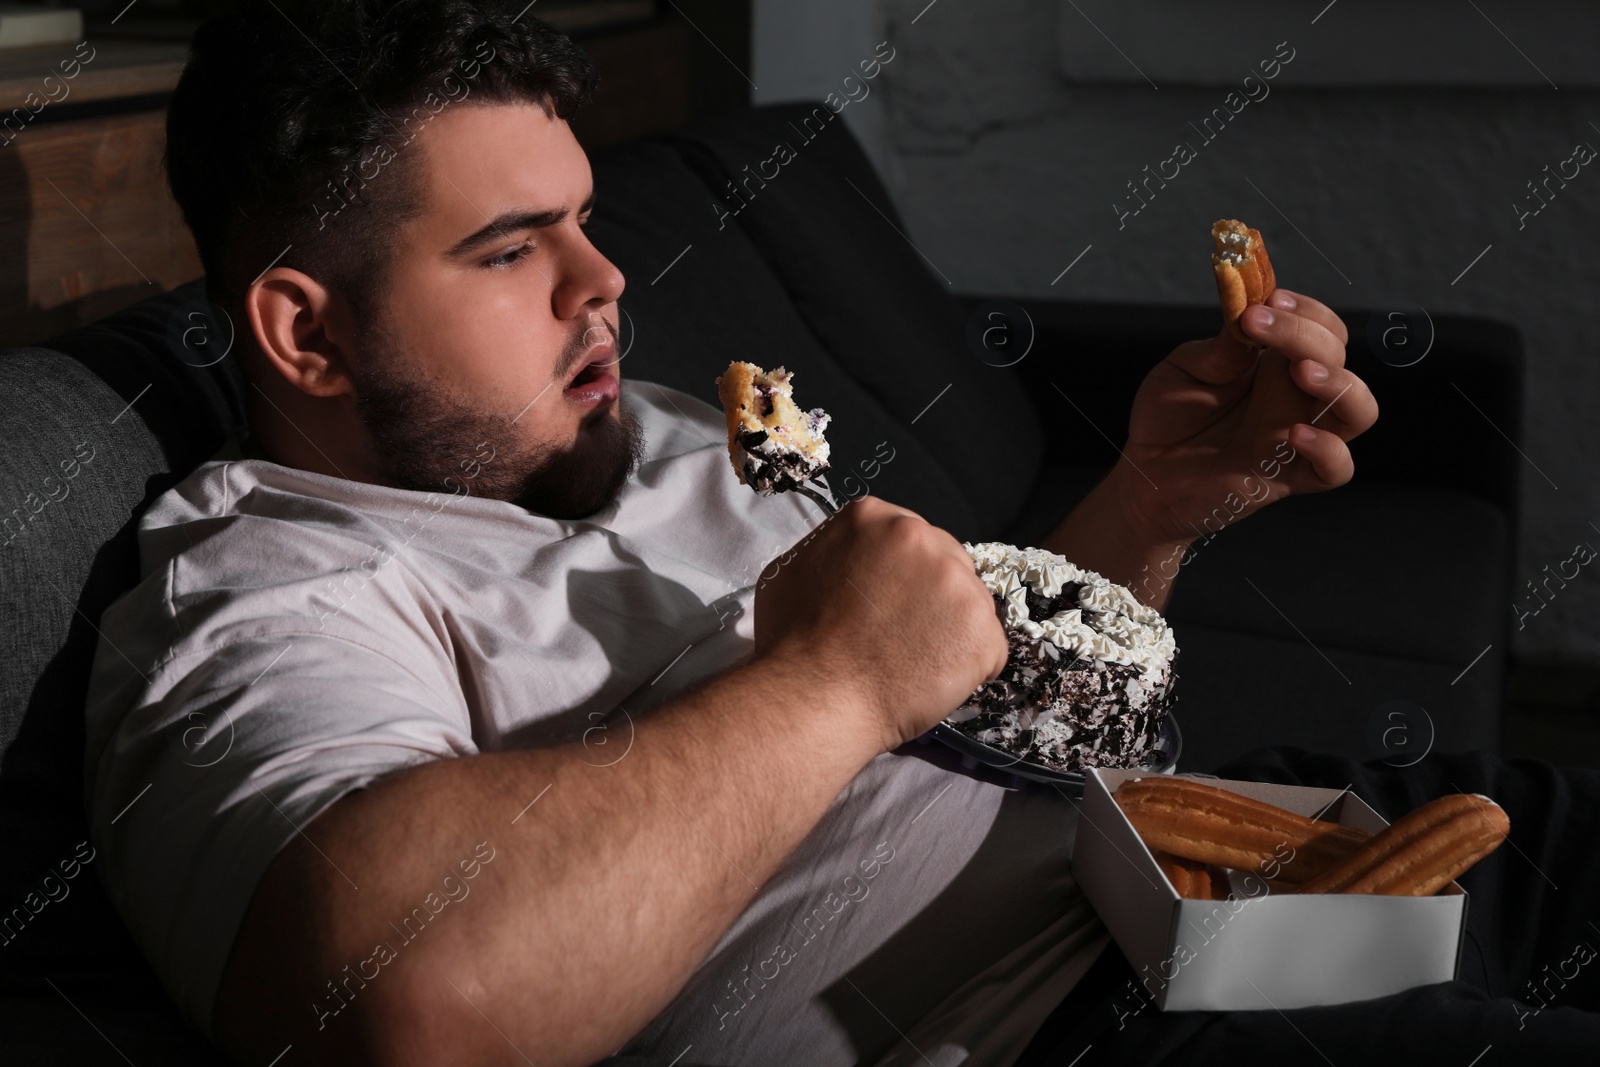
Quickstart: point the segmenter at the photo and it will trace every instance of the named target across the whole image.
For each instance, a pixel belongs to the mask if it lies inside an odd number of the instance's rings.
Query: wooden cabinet
[[[164,145],[164,100],[182,68],[185,47],[166,43],[93,41],[85,51],[61,45],[0,51],[0,234],[0,345],[34,341],[116,310],[200,275],[199,260],[177,207],[166,190],[161,162]],[[63,66],[79,56],[89,57],[69,79]]]

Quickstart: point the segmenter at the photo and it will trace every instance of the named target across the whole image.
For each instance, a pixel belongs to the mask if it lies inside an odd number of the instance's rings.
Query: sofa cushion
[[[1484,499],[1451,490],[1362,482],[1358,480],[1328,493],[1289,497],[1195,545],[1191,562],[1180,567],[1168,614],[1177,628],[1190,622],[1250,634],[1294,640],[1298,633],[1319,645],[1372,651],[1459,671],[1492,644],[1501,645],[1508,616],[1508,530],[1505,515]]]
[[[0,836],[4,851],[0,882],[0,933],[0,989],[62,1000],[40,977],[50,973],[61,985],[77,969],[101,976],[83,989],[84,1011],[123,1002],[129,990],[158,988],[104,893],[88,841],[82,782],[85,690],[101,612],[137,579],[136,516],[145,502],[171,486],[214,449],[240,416],[238,378],[229,365],[193,366],[168,349],[199,338],[184,334],[200,288],[190,285],[38,347],[0,352],[0,482],[5,510],[0,521],[0,585],[25,593],[0,599]],[[188,1041],[175,1012],[160,1000],[152,1031]],[[25,1040],[23,1030],[0,1022],[0,1062],[27,1062],[8,1043]],[[12,1002],[6,1010],[30,1019],[35,1013]],[[49,1062],[98,1062],[86,1055]],[[94,1043],[104,1042],[72,1012]]]
[[[1457,681],[1461,668],[1328,644],[1317,649],[1292,634],[1286,638],[1237,633],[1192,623],[1178,628],[1179,647],[1175,711],[1184,739],[1180,770],[1208,772],[1255,747],[1288,745],[1365,760],[1392,754],[1396,760],[1409,755],[1396,734],[1383,746],[1383,730],[1404,722],[1412,745],[1421,746],[1426,729],[1412,710],[1404,719],[1389,719],[1390,701],[1408,701],[1423,708],[1432,724],[1432,749],[1439,751],[1496,751],[1499,746],[1499,704],[1502,680],[1497,665],[1486,658]]]
[[[921,255],[858,143],[827,106],[809,103],[770,106],[701,121],[681,134],[686,160],[699,171],[707,188],[702,215],[746,234],[820,343],[893,418],[872,440],[917,441],[956,484],[976,521],[948,526],[958,537],[994,539],[1014,518],[1035,478],[1041,439],[1039,422],[1014,370],[985,364],[967,347],[966,318],[945,281]]]
[[[1177,628],[1195,624],[1265,636],[1294,637],[1298,631],[1311,641],[1462,668],[1489,645],[1500,643],[1508,617],[1507,563],[1510,549],[1506,516],[1483,498],[1448,490],[1363,482],[1357,480],[1330,492],[1289,497],[1194,543],[1188,562],[1179,565],[1166,615]],[[1046,464],[1009,535],[1019,544],[1036,544],[1105,473],[1082,465]]]
[[[1037,477],[1017,515],[1003,533],[1003,540],[1015,545],[1028,546],[1038,545],[1079,501],[1105,476],[1106,467],[1046,460],[1041,464]]]
[[[1334,491],[1285,499],[1197,544],[1190,562],[1179,567],[1167,611],[1180,651],[1176,710],[1186,735],[1185,769],[1204,769],[1256,746],[1285,743],[1366,760],[1376,754],[1365,732],[1368,716],[1387,699],[1412,699],[1434,715],[1442,746],[1498,751],[1504,654],[1478,655],[1503,638],[1509,534],[1504,513],[1483,498],[1449,490],[1357,481]],[[1104,474],[1095,468],[1048,462],[1009,534],[1020,544],[1035,544]],[[1452,687],[1449,683],[1471,664],[1473,669]]]
[[[592,161],[598,197],[589,232],[598,249],[617,264],[629,281],[620,301],[634,337],[621,366],[625,377],[661,383],[718,404],[714,380],[732,360],[748,360],[768,367],[782,365],[796,372],[796,397],[803,407],[823,407],[834,416],[828,432],[834,469],[829,483],[837,490],[848,488],[843,476],[874,459],[878,443],[887,440],[895,457],[870,480],[872,491],[953,530],[971,531],[979,526],[963,486],[941,467],[941,458],[858,379],[862,368],[844,363],[823,344],[745,234],[732,226],[719,230],[714,215],[691,210],[710,199],[708,190],[671,146],[658,142],[637,142],[600,152]]]
[[[240,378],[230,359],[203,368],[187,363],[168,347],[184,343],[183,332],[170,329],[179,314],[201,306],[197,282],[35,347],[0,352],[0,482],[7,494],[0,520],[0,571],[8,588],[31,589],[50,596],[7,599],[0,607],[5,672],[0,672],[0,752],[6,756],[5,783],[25,780],[28,760],[13,759],[9,748],[24,727],[24,715],[61,708],[81,717],[85,679],[80,669],[93,656],[94,628],[101,610],[138,577],[132,523],[139,505],[180,480],[242,422]]]

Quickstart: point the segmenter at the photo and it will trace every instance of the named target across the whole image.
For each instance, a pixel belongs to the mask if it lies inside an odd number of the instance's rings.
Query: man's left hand
[[[1346,443],[1370,427],[1377,419],[1377,404],[1366,384],[1344,367],[1348,333],[1342,321],[1322,302],[1279,288],[1265,306],[1249,306],[1240,321],[1243,329],[1263,347],[1246,346],[1224,331],[1215,338],[1180,345],[1146,377],[1134,401],[1124,463],[1134,470],[1121,481],[1128,520],[1149,544],[1191,542],[1291,493],[1322,491],[1349,482],[1355,468]]]

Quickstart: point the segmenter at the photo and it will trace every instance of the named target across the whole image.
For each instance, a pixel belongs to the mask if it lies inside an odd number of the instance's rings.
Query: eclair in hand
[[[1258,343],[1243,331],[1238,319],[1250,304],[1264,304],[1275,290],[1275,275],[1259,231],[1248,227],[1236,220],[1224,219],[1213,224],[1212,234],[1216,247],[1212,260],[1225,326],[1232,335],[1243,343],[1253,345]]]

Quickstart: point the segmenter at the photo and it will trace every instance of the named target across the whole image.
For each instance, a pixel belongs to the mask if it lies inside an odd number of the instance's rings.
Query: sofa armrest
[[[1394,367],[1379,359],[1367,338],[1369,322],[1385,323],[1382,313],[1338,309],[1351,332],[1346,364],[1369,384],[1381,405],[1380,422],[1352,444],[1360,479],[1447,488],[1486,498],[1515,517],[1524,462],[1521,456],[1524,357],[1521,333],[1511,324],[1469,316],[1434,316],[1434,342],[1424,359],[1409,367]],[[1215,335],[1219,315],[1213,306],[1100,303],[1020,299],[1037,332],[1030,354],[1013,368],[1025,385],[1046,430],[1046,462],[1111,466],[1126,435],[1127,419],[1136,390],[1150,368],[1183,341]],[[959,298],[968,316],[985,300],[1013,298],[970,296]]]

